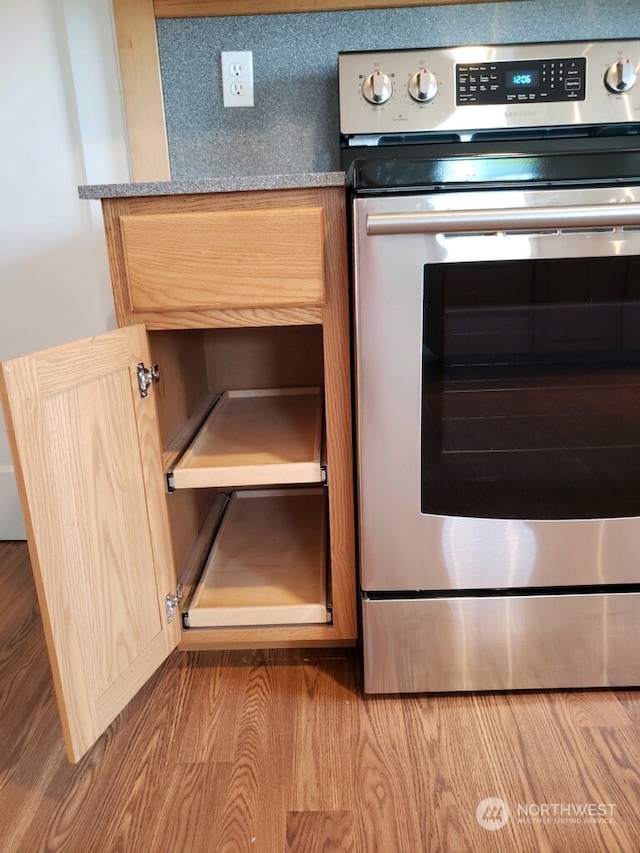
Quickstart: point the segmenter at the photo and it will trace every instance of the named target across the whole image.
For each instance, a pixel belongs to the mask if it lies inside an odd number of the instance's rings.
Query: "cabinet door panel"
[[[139,326],[3,363],[3,396],[29,540],[30,551],[69,759],[75,761],[88,749],[178,643],[178,624],[166,624],[163,596],[175,588],[162,479],[158,431],[153,391],[143,400],[137,389],[136,364],[150,360],[143,326]]]

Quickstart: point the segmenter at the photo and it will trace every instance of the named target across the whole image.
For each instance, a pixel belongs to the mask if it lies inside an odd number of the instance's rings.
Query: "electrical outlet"
[[[221,51],[222,84],[223,88],[223,107],[254,107],[254,94],[253,71],[252,51]]]

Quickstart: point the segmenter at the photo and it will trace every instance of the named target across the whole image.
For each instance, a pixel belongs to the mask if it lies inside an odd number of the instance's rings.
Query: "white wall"
[[[0,15],[0,360],[114,328],[115,322],[99,203],[78,200],[77,184],[127,181],[129,176],[109,0],[1,0]],[[0,422],[0,539],[23,538],[24,533],[4,424]]]

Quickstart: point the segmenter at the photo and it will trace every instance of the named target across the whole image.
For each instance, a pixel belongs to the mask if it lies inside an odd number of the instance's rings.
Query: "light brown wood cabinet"
[[[68,755],[72,762],[81,757],[173,649],[194,649],[350,645],[356,640],[356,616],[345,192],[339,187],[298,190],[103,199],[103,207],[118,325],[111,333],[3,363],[2,392],[28,534],[29,545]]]

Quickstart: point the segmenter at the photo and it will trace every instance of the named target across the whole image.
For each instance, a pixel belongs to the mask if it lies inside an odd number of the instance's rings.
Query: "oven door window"
[[[532,519],[566,519],[640,516],[640,257],[590,258],[427,265],[425,269],[423,321],[421,507],[423,513],[459,516]]]

